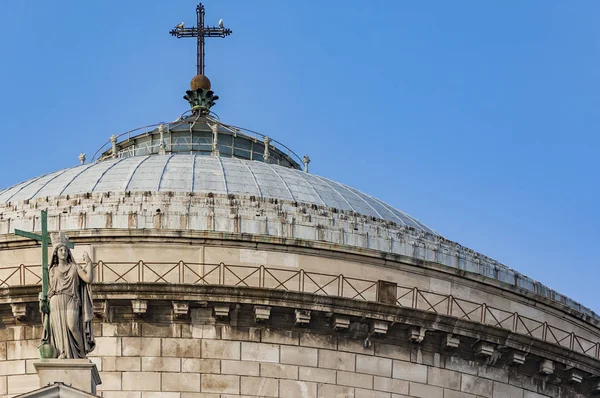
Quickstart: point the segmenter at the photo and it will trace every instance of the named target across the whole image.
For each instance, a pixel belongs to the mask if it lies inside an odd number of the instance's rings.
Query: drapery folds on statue
[[[68,246],[68,239],[63,233],[51,235],[54,249],[49,268],[49,288],[48,292],[49,306],[49,332],[50,336],[46,336],[51,345],[55,347],[58,358],[85,358],[87,353],[91,352],[94,348],[95,344],[92,327],[93,311],[91,284],[94,278],[92,261],[86,252],[83,256],[86,265],[82,266],[76,263]]]

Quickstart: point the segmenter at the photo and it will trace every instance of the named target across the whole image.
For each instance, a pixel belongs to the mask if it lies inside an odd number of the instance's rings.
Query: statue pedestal
[[[102,383],[96,365],[88,359],[42,359],[33,363],[38,375],[40,382],[40,387],[44,387],[50,384],[60,382],[91,394],[96,394],[96,386]]]

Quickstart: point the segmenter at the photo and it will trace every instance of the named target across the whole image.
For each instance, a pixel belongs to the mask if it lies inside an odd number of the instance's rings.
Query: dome
[[[191,154],[171,154],[138,156],[105,160],[62,170],[34,178],[0,191],[0,204],[50,197],[88,193],[111,192],[164,192],[209,193],[231,195],[242,195],[296,202],[348,211],[410,227],[434,235],[438,235],[435,231],[403,212],[382,201],[352,188],[329,179],[282,166],[249,160]]]

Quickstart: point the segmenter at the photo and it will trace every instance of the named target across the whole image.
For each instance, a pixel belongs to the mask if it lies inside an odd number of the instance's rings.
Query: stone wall
[[[519,366],[507,366],[505,353],[486,358],[474,356],[469,344],[456,351],[441,350],[436,337],[432,335],[421,344],[411,344],[392,335],[385,337],[365,335],[360,327],[337,332],[323,326],[319,320],[309,327],[290,327],[289,313],[275,309],[266,324],[257,324],[251,321],[252,315],[244,306],[224,320],[215,319],[212,308],[194,308],[186,319],[172,319],[166,307],[156,306],[143,317],[133,317],[129,307],[113,307],[110,321],[95,323],[97,347],[90,357],[97,364],[103,384],[98,387],[100,395],[109,398],[132,398],[155,397],[178,398],[224,398],[242,396],[281,397],[287,398],[302,397],[406,398],[410,397],[431,398],[582,398],[586,396],[576,391],[582,387],[567,384],[556,375],[540,376],[537,362],[532,362]],[[16,325],[0,328],[0,395],[8,397],[35,389],[38,383],[33,364],[37,357],[40,327]]]
[[[188,284],[193,283],[282,288],[326,295],[343,295],[369,301],[376,301],[376,281],[381,280],[398,283],[396,295],[401,306],[415,308],[480,321],[562,345],[598,358],[600,354],[600,323],[554,302],[495,281],[462,273],[458,270],[440,267],[433,263],[412,263],[406,259],[383,259],[375,253],[313,245],[306,247],[305,242],[265,240],[261,242],[242,240],[240,235],[221,235],[214,239],[207,239],[204,233],[187,234],[180,232],[169,235],[161,231],[155,234],[144,231],[123,231],[124,237],[116,230],[96,230],[87,237],[73,232],[72,237],[76,241],[75,256],[78,260],[86,250],[97,264],[96,283],[126,283],[159,282]],[[40,267],[30,266],[39,262],[39,250],[38,246],[20,247],[16,245],[9,250],[0,250],[0,279],[4,286],[39,283]],[[342,276],[348,280],[343,291],[339,288],[340,284],[331,280]],[[258,271],[261,266],[267,269],[262,280]],[[222,262],[227,268],[223,270],[214,269]],[[579,341],[574,341],[568,336],[572,333]],[[21,263],[29,267],[17,270]]]

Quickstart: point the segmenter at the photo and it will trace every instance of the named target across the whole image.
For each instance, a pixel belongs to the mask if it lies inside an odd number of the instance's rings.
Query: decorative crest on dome
[[[205,9],[201,2],[196,8],[197,23],[195,27],[185,27],[184,22],[179,23],[168,33],[177,38],[192,37],[197,39],[197,75],[192,78],[190,90],[186,91],[184,98],[189,102],[193,112],[205,115],[209,113],[210,109],[218,98],[211,89],[211,84],[209,79],[204,75],[205,63],[205,37],[219,37],[223,38],[230,35],[232,31],[224,27],[223,20],[219,19],[218,27],[204,26]]]

